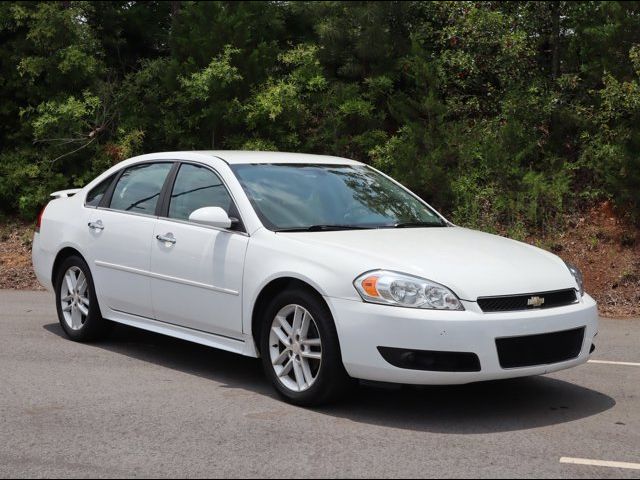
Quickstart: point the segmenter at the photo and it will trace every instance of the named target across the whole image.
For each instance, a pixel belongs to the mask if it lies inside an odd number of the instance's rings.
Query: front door
[[[249,239],[242,231],[226,230],[196,224],[188,221],[191,212],[203,207],[221,207],[231,216],[238,217],[231,197],[219,176],[208,167],[184,163],[180,166],[171,193],[166,218],[159,218],[155,226],[154,239],[151,251],[151,291],[155,318],[160,321],[219,335],[240,339],[242,332],[241,307],[241,289],[245,254]]]

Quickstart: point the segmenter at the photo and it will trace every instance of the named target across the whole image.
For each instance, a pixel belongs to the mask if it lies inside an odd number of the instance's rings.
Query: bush
[[[559,224],[564,213],[606,198],[640,222],[640,6],[632,2],[364,2],[71,2],[4,2],[0,8],[0,211],[32,218],[52,190],[80,186],[116,162],[139,153],[177,149],[233,148],[300,151],[340,155],[368,162],[397,178],[460,224],[492,231],[507,229],[517,236]]]

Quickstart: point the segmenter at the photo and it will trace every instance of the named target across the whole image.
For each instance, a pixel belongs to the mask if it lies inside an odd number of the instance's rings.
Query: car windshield
[[[437,227],[446,226],[445,222],[429,207],[395,183],[367,166],[357,165],[275,164],[238,164],[231,167],[264,225],[273,231],[289,231],[330,230],[369,228]]]

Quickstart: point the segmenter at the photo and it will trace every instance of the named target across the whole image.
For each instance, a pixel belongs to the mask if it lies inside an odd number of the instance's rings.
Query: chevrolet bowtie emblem
[[[529,298],[526,305],[536,307],[540,307],[545,303],[545,299],[542,297],[534,296],[530,298]]]

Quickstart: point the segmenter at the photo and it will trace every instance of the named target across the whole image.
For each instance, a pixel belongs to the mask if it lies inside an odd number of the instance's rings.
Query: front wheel
[[[266,310],[263,319],[261,339],[261,356],[265,371],[279,393],[291,403],[303,406],[314,406],[337,399],[345,392],[352,383],[346,372],[342,363],[338,337],[332,317],[326,305],[315,295],[305,290],[292,290],[283,292],[276,296]]]
[[[110,323],[102,318],[99,308],[91,273],[86,263],[81,257],[71,256],[64,260],[58,269],[55,284],[57,312],[61,326],[69,338],[75,341],[82,342],[96,340],[103,336],[108,330]]]

